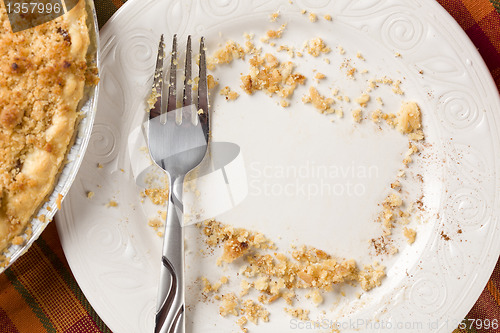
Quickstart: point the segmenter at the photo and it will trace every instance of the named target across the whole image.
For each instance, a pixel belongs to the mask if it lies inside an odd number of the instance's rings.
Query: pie
[[[90,42],[86,20],[85,0],[80,0],[78,4],[66,14],[44,24],[16,33],[12,32],[5,7],[0,4],[0,86],[0,252],[4,252],[11,243],[20,245],[25,241],[21,235],[27,230],[29,222],[54,189],[59,172],[64,165],[66,155],[72,143],[79,117],[78,104],[83,97],[86,78],[90,78],[86,55]]]

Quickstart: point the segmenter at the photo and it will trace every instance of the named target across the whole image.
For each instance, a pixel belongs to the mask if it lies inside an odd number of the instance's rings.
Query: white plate
[[[53,191],[42,206],[35,215],[39,216],[44,215],[45,219],[42,221],[35,217],[31,219],[27,228],[32,231],[25,235],[25,242],[21,245],[11,245],[4,254],[8,261],[8,265],[0,268],[0,274],[11,265],[22,255],[27,252],[33,243],[37,240],[57,211],[58,207],[57,202],[59,194],[66,196],[75,178],[84,156],[89,140],[96,111],[97,105],[98,85],[87,86],[85,88],[84,97],[79,105],[80,111],[84,117],[79,123],[77,129],[74,144],[68,152],[67,157],[68,162],[62,169]],[[99,61],[97,53],[99,42],[98,37],[98,28],[94,5],[93,1],[86,1],[87,19],[87,23],[90,40],[90,45],[88,49],[88,58],[96,65]]]
[[[257,39],[267,30],[288,21],[288,29],[277,43],[301,46],[303,41],[320,35],[333,50],[316,60],[309,56],[291,59],[299,64],[297,70],[312,78],[313,68],[327,75],[326,83],[320,84],[326,92],[334,79],[343,93],[355,99],[366,87],[365,78],[386,76],[403,80],[404,97],[397,97],[387,88],[378,89],[386,112],[396,112],[401,99],[414,100],[421,106],[428,147],[410,170],[423,175],[424,185],[409,181],[409,195],[423,195],[425,223],[411,222],[418,232],[416,242],[410,247],[398,235],[400,254],[390,258],[374,257],[387,266],[387,276],[381,286],[357,298],[358,289],[345,287],[346,297],[339,297],[340,289],[327,296],[324,305],[312,312],[311,319],[339,320],[344,330],[383,331],[383,322],[398,331],[451,332],[477,299],[491,273],[500,251],[499,193],[500,169],[500,103],[495,85],[480,56],[459,26],[436,2],[428,0],[406,1],[297,0],[293,1],[139,1],[129,0],[101,30],[102,84],[97,117],[88,151],[77,179],[65,201],[57,222],[65,254],[80,286],[99,315],[114,332],[152,332],[157,283],[159,274],[161,240],[147,224],[148,208],[141,203],[131,166],[127,144],[129,135],[141,123],[153,71],[159,35],[177,33],[181,46],[187,34],[207,37],[209,51],[228,38],[243,42],[243,32],[254,32]],[[227,102],[217,94],[212,96],[214,141],[227,141],[239,144],[249,181],[248,194],[242,203],[217,217],[223,222],[261,231],[276,242],[282,251],[288,251],[290,243],[313,245],[341,257],[354,258],[360,263],[372,263],[368,240],[380,233],[379,226],[373,222],[378,206],[399,169],[407,142],[395,130],[379,130],[368,120],[355,126],[349,113],[355,102],[344,104],[345,118],[333,121],[299,100],[307,90],[302,86],[295,93],[292,105],[284,110],[262,92],[249,96],[243,93],[235,102]],[[199,288],[192,280],[203,274],[212,279],[234,272],[230,267],[223,270],[215,266],[215,256],[200,258],[197,251],[204,248],[193,226],[187,229],[188,301],[188,328],[205,332],[238,331],[233,319],[219,317],[217,303],[200,301]],[[370,177],[329,177],[330,190],[303,189],[301,184],[319,184],[312,172],[326,166],[346,171],[350,167],[374,171]],[[284,303],[278,302],[272,308],[271,322],[255,327],[249,324],[250,331],[275,332],[293,331],[295,323],[282,310]],[[305,172],[288,189],[288,195],[278,195],[292,179],[268,174],[270,166],[285,167],[291,165]],[[215,76],[238,91],[239,73],[247,70],[246,65],[219,67]],[[356,74],[357,80],[347,80],[337,64],[348,57],[360,70],[367,68],[369,74]],[[302,10],[318,13],[319,21],[312,24]],[[269,23],[269,16],[279,8],[281,15],[278,23]],[[356,195],[348,195],[349,183],[359,186]],[[111,198],[118,202],[118,207],[105,207]],[[324,13],[333,15],[332,23],[322,19]],[[88,190],[96,193],[90,201],[86,196]],[[371,100],[368,110],[377,108],[376,102]],[[367,59],[363,61],[355,57],[358,51]],[[338,46],[345,48],[346,54],[340,56]],[[330,65],[322,60],[326,57],[332,60]],[[315,84],[310,78],[306,86]]]

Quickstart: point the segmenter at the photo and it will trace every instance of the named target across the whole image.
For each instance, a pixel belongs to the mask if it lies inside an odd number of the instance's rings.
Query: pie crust
[[[88,29],[86,23],[85,0],[81,0],[74,8],[62,16],[54,20],[24,31],[12,33],[5,7],[0,5],[0,86],[0,252],[4,252],[14,238],[19,244],[19,236],[25,232],[29,222],[54,188],[59,172],[65,163],[65,156],[72,143],[79,115],[77,107],[83,96],[86,77],[88,71],[86,57],[89,41]]]

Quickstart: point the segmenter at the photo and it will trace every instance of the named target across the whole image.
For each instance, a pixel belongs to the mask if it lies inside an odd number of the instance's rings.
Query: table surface
[[[111,332],[86,299],[73,276],[64,255],[59,239],[55,223],[51,222],[42,235],[27,252],[0,276],[0,333],[18,333],[59,332],[76,333]],[[500,91],[500,0],[437,0],[441,5],[453,16],[476,46],[486,63]],[[479,320],[500,320],[500,259],[491,277],[479,298],[464,320],[464,328],[457,328],[454,332],[500,332],[500,329],[485,329],[478,325]],[[101,28],[119,7],[125,3],[121,0],[96,0],[95,4]]]

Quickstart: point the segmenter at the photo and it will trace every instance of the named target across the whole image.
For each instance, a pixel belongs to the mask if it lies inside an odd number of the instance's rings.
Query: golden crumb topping
[[[229,283],[228,282],[228,278],[225,276],[223,276],[219,281],[213,284],[211,284],[209,280],[205,277],[202,277],[201,279],[204,285],[203,292],[207,293],[212,292],[218,292],[222,285]]]
[[[167,202],[168,198],[169,191],[167,187],[163,188],[146,188],[144,191],[145,196],[149,197],[149,198],[153,204],[158,205],[163,205]]]
[[[259,319],[260,319],[265,322],[269,322],[269,312],[265,309],[259,304],[250,299],[243,301],[243,305],[241,309],[242,314],[244,314],[248,320],[250,320],[252,323],[257,324]]]
[[[307,289],[315,288],[331,292],[333,285],[346,282],[360,282],[365,290],[372,289],[385,274],[379,275],[383,270],[383,266],[365,266],[363,270],[358,270],[355,260],[338,260],[320,249],[304,246],[291,252],[291,257],[281,253],[264,253],[264,250],[276,250],[274,243],[261,234],[223,224],[214,220],[209,220],[200,224],[209,246],[222,245],[223,253],[218,262],[234,263],[236,259],[243,258],[239,262],[245,264],[241,267],[240,274],[253,280],[253,288],[267,295],[276,295],[281,296],[285,290]],[[372,278],[373,275],[373,283],[369,285],[364,281]],[[402,204],[394,200],[394,205]],[[371,273],[376,272],[377,278]]]
[[[215,69],[215,65],[222,64],[226,64],[231,63],[234,59],[245,58],[246,52],[244,48],[239,44],[233,41],[227,41],[225,47],[217,50],[212,57],[207,58],[207,68],[211,70]]]
[[[293,317],[298,319],[302,321],[309,321],[309,312],[311,311],[300,308],[285,308],[285,312],[289,314]]]
[[[315,57],[317,57],[321,55],[322,54],[328,54],[331,50],[325,43],[321,38],[317,37],[312,39],[306,43],[306,51],[311,55]]]
[[[236,100],[239,96],[239,94],[231,89],[229,86],[227,86],[220,90],[219,94],[223,96],[225,96],[226,100]]]
[[[234,293],[228,293],[224,295],[223,294],[221,304],[219,310],[220,315],[224,317],[230,315],[239,316],[238,305],[239,307],[239,300]]]
[[[276,39],[281,38],[282,35],[286,28],[286,24],[283,24],[279,29],[275,30],[269,30],[266,32],[266,36],[261,39],[263,42],[267,42],[270,39]]]
[[[405,227],[403,231],[404,235],[407,239],[407,241],[409,244],[413,244],[415,242],[416,236],[416,232],[414,229]]]
[[[45,198],[52,192],[57,174],[63,165],[66,153],[73,137],[78,115],[76,108],[83,95],[83,89],[88,72],[86,57],[89,39],[86,23],[85,2],[81,0],[70,12],[50,22],[16,33],[12,33],[5,8],[0,6],[0,69],[0,191],[0,250],[4,250],[10,241],[24,230],[27,224]]]
[[[314,305],[318,306],[324,302],[323,293],[332,291],[334,285],[345,283],[350,284],[358,284],[365,292],[380,285],[382,280],[385,276],[385,268],[376,262],[359,269],[354,259],[340,260],[317,248],[305,246],[295,248],[287,254],[278,252],[276,246],[262,234],[244,229],[223,224],[214,220],[208,220],[198,224],[205,238],[207,245],[211,247],[222,247],[222,255],[218,260],[218,264],[236,265],[239,269],[237,276],[241,281],[240,286],[241,290],[238,297],[234,292],[221,293],[220,288],[229,281],[228,276],[222,276],[219,281],[213,284],[205,277],[201,278],[205,295],[214,294],[213,299],[219,302],[219,314],[224,317],[232,315],[238,317],[237,323],[244,333],[248,330],[244,327],[248,321],[258,325],[259,321],[268,322],[270,313],[263,307],[282,298],[288,306],[292,306],[299,299],[295,291],[306,290],[305,298],[310,299]],[[301,320],[309,320],[309,310],[284,307],[284,311],[292,316]],[[251,291],[256,292],[260,295],[253,299],[249,297]]]
[[[420,109],[415,102],[404,102],[402,105],[398,115],[397,129],[402,133],[406,134],[414,132],[421,128]]]
[[[270,17],[270,21],[273,22],[277,22],[275,21],[279,18],[280,14],[278,10],[277,12],[271,14]]]
[[[321,113],[331,113],[335,112],[331,108],[334,102],[333,98],[328,98],[324,96],[321,95],[315,87],[311,86],[309,89],[309,95],[304,96],[301,100],[305,103],[312,103],[313,106]]]
[[[109,208],[110,207],[117,207],[118,205],[118,203],[114,200],[110,200],[105,206]]]
[[[356,109],[352,111],[352,115],[355,122],[360,123],[362,119],[362,110],[360,109]]]
[[[218,83],[212,75],[207,75],[207,83],[208,89],[212,89],[218,85]]]
[[[251,94],[256,91],[261,90],[266,91],[270,96],[276,94],[283,98],[291,97],[294,91],[298,85],[304,84],[305,80],[304,76],[294,72],[295,65],[291,61],[281,62],[272,54],[266,54],[263,56],[255,55],[250,61],[250,67],[249,74],[241,76],[242,86],[241,86],[246,93]]]
[[[364,93],[356,99],[356,101],[360,106],[365,107],[370,100],[370,95]]]

